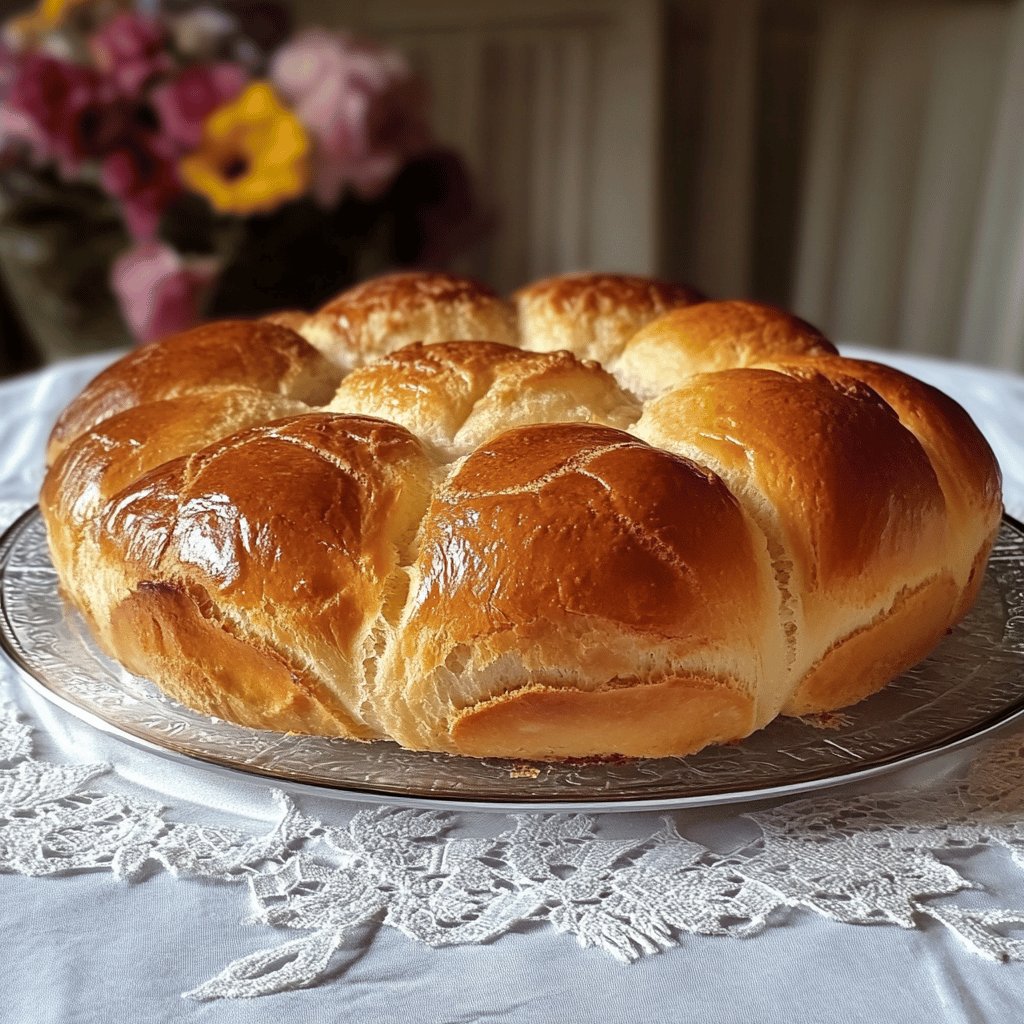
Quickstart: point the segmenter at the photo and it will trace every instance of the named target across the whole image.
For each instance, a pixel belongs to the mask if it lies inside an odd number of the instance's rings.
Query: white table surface
[[[296,935],[245,921],[248,907],[240,886],[174,878],[156,870],[129,884],[100,871],[41,878],[0,875],[0,1020],[3,1024],[293,1021],[314,1022],[602,1022],[606,1024],[732,1024],[929,1021],[1016,1024],[1024,1019],[1024,963],[994,964],[971,955],[942,927],[849,926],[799,911],[752,939],[689,937],[678,947],[626,966],[547,927],[526,925],[485,945],[432,949],[387,928],[368,927],[347,942],[328,977],[315,988],[254,999],[195,1004],[180,995],[215,975],[230,961]],[[270,822],[275,812],[267,786],[224,779],[197,768],[174,766],[101,735],[29,693],[7,665],[0,669],[0,700],[13,704],[33,731],[36,757],[65,763],[108,761],[116,768],[103,785],[150,797],[167,805],[176,820]],[[31,504],[41,477],[42,445],[56,412],[105,361],[95,356],[0,384],[0,503]],[[941,387],[964,403],[994,445],[1003,467],[1007,510],[1024,519],[1024,378],[910,356],[873,353]],[[972,878],[999,890],[1008,906],[1024,907],[1024,876],[993,850],[970,853]],[[710,847],[734,841],[744,807],[674,815],[678,829]],[[601,833],[613,836],[647,835],[659,826],[655,815],[617,815],[602,818]],[[355,808],[343,801],[299,799],[303,809],[326,820],[345,822]],[[461,815],[457,827],[486,834],[496,826],[487,814]],[[923,770],[930,776],[959,770],[968,754],[933,761]],[[915,785],[915,777],[905,772],[887,777],[884,789]]]

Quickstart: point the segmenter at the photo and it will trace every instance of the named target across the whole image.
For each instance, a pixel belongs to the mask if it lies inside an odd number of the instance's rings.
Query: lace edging
[[[176,876],[246,883],[256,921],[306,934],[238,960],[184,996],[196,1000],[251,997],[313,985],[324,975],[341,943],[361,925],[380,922],[430,946],[486,942],[526,922],[539,922],[626,962],[678,945],[689,935],[752,936],[801,907],[842,924],[886,923],[912,929],[928,918],[945,926],[972,952],[991,960],[1024,960],[1024,943],[1001,932],[1024,923],[1024,911],[1009,909],[969,910],[941,898],[980,887],[935,855],[944,851],[999,846],[1024,870],[1024,749],[1018,739],[987,747],[964,782],[914,791],[807,799],[745,815],[760,831],[755,841],[728,853],[715,852],[681,835],[671,819],[643,840],[603,838],[596,818],[582,814],[509,816],[490,838],[460,837],[455,814],[376,807],[359,811],[341,826],[310,817],[279,791],[280,819],[266,834],[169,820],[160,804],[97,789],[107,764],[63,765],[32,758],[30,730],[10,709],[0,709],[0,871],[36,876],[83,870],[107,870],[123,881],[138,878],[147,864],[157,864]]]

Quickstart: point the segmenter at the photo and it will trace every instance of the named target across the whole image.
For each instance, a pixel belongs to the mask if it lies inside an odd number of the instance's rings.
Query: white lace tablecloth
[[[1024,803],[1024,732],[854,788],[795,803],[760,804],[672,815],[519,816],[378,810],[338,800],[282,797],[269,788],[170,763],[106,738],[30,693],[5,663],[0,669],[0,1020],[14,1024],[153,1022],[531,1022],[817,1024],[828,1022],[1013,1022],[1024,1016]],[[42,445],[57,410],[104,362],[92,357],[0,385],[0,514],[5,524],[32,502],[41,476]],[[920,358],[875,354],[940,386],[963,402],[989,437],[1003,465],[1007,510],[1024,519],[1024,379]]]

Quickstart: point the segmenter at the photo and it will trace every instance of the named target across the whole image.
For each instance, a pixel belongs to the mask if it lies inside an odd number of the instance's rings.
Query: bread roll
[[[337,366],[349,370],[413,342],[441,342],[453,340],[487,340],[503,343],[516,343],[514,309],[489,288],[469,279],[441,273],[408,272],[388,275],[371,280],[343,292],[309,317],[300,329],[303,336]]]
[[[734,300],[702,303],[672,310],[649,323],[630,338],[621,355],[610,367],[619,379],[633,392],[643,398],[657,397],[682,383],[695,374],[748,366],[769,359],[834,354],[835,349],[816,328],[786,312],[767,305]]]
[[[99,521],[95,613],[105,647],[132,670],[153,679],[171,694],[203,712],[259,728],[370,738],[379,735],[362,707],[363,694],[404,602],[407,579],[400,566],[411,561],[413,538],[429,497],[432,466],[419,442],[403,428],[379,420],[311,413],[234,433],[189,457],[172,460],[145,474],[110,499]]]
[[[299,401],[264,392],[228,386],[193,392],[181,397],[156,401],[134,407],[104,420],[63,449],[46,478],[40,500],[52,549],[65,569],[62,578],[64,589],[94,621],[90,598],[96,555],[96,527],[103,507],[116,492],[163,463],[194,452],[236,430],[312,410]]]
[[[385,730],[406,746],[510,757],[551,758],[609,753],[650,756],[687,752],[707,743],[740,738],[773,717],[779,700],[761,682],[785,677],[779,603],[766,544],[721,482],[685,461],[608,427],[548,423],[508,431],[476,450],[435,497],[424,523],[411,597],[377,697]]]
[[[811,372],[797,376],[766,369],[739,369],[699,375],[648,406],[635,431],[641,438],[694,460],[720,477],[763,531],[773,558],[789,646],[792,688],[783,708],[791,714],[825,711],[862,699],[919,659],[938,642],[951,618],[958,592],[948,565],[934,557],[945,539],[946,509],[941,489],[925,450],[878,395],[855,380]],[[872,643],[872,632],[885,631],[885,643]]]
[[[515,295],[521,342],[525,349],[544,352],[565,349],[583,359],[592,359],[609,367],[618,356],[629,338],[640,328],[668,310],[701,302],[704,297],[692,288],[627,275],[583,273],[558,276],[542,280],[522,289]]]
[[[103,420],[137,406],[211,387],[243,387],[279,395],[316,406],[327,401],[336,389],[340,374],[294,331],[277,324],[242,321],[226,321],[202,326],[134,350],[99,375],[64,409],[51,434],[47,451],[47,461],[51,465],[68,444]]]
[[[394,741],[419,749],[530,759],[685,755],[711,743],[738,740],[776,717],[838,708],[869,695],[929,652],[976,598],[1001,512],[999,469],[985,441],[960,406],[926,385],[885,366],[840,358],[816,329],[780,310],[744,302],[697,302],[691,290],[619,275],[570,275],[529,286],[511,304],[466,279],[426,273],[392,276],[352,289],[309,318],[289,312],[261,322],[213,324],[130,354],[94,380],[60,417],[51,441],[51,465],[40,499],[60,583],[108,652],[194,709],[258,728]],[[293,325],[322,347],[330,361],[289,328]]]
[[[985,565],[1000,526],[1002,512],[1001,475],[993,452],[978,428],[959,404],[935,388],[896,369],[872,362],[835,357],[817,359],[810,363],[796,361],[775,366],[782,372],[804,375],[818,371],[831,377],[850,376],[868,384],[895,412],[904,426],[918,439],[933,466],[945,500],[947,514],[945,536],[946,557],[960,594],[955,619],[964,616],[976,599],[983,580]]]
[[[399,423],[438,448],[447,460],[470,452],[484,441],[509,428],[539,422],[592,422],[625,427],[639,419],[640,408],[633,398],[619,387],[614,378],[592,362],[581,362],[567,352],[531,353],[506,345],[476,342],[451,342],[432,345],[413,344],[347,375],[329,407],[332,411],[377,416]]]

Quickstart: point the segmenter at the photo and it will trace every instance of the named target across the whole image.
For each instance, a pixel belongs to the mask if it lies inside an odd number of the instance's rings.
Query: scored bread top
[[[518,291],[515,296],[521,344],[525,349],[539,351],[568,350],[582,358],[596,360],[607,367],[617,358],[626,342],[642,326],[670,310],[702,302],[704,297],[693,288],[629,275],[583,273],[557,276],[536,282]]]
[[[307,339],[341,367],[349,369],[409,343],[477,339],[514,344],[516,337],[513,309],[510,304],[484,285],[450,274],[409,272],[389,275],[370,280],[345,291],[308,318],[299,329]]]
[[[388,621],[394,569],[411,559],[413,539],[430,494],[431,464],[418,440],[399,426],[375,419],[312,413],[238,431],[190,456],[165,463],[134,481],[105,506],[99,523],[97,560],[120,590],[108,640],[116,651],[149,615],[159,621],[161,604],[175,608],[162,630],[173,635],[178,624],[185,638],[174,644],[174,655],[187,650],[190,633],[200,653],[210,623],[236,636],[242,620],[249,645],[286,670],[286,685],[274,674],[272,686],[261,685],[260,674],[204,691],[202,710],[257,726],[274,714],[279,728],[300,729],[304,723],[288,719],[296,695],[313,700],[317,711],[334,717],[336,729],[352,735],[369,735],[359,716],[360,683],[378,620]],[[155,666],[159,679],[173,679],[175,665],[168,660]],[[203,613],[190,622],[185,610],[192,605]],[[138,652],[139,664],[147,667],[147,651]],[[194,679],[201,679],[202,665],[195,665]]]
[[[474,707],[528,687],[601,691],[685,677],[692,689],[721,689],[732,719],[742,712],[748,732],[758,719],[762,695],[751,683],[768,669],[778,677],[783,669],[778,598],[764,544],[722,482],[691,463],[606,426],[561,423],[508,430],[476,449],[436,493],[423,525],[419,553],[411,572],[415,583],[388,669],[389,689],[379,697],[387,731],[407,745],[423,746]],[[535,721],[518,730],[506,720],[505,752],[514,754],[531,742],[562,753],[576,740],[566,720],[557,717],[544,728]],[[638,753],[621,742],[619,753]]]
[[[450,456],[467,454],[496,433],[515,426],[564,420],[601,423],[625,427],[639,419],[640,407],[597,363],[581,361],[568,352],[534,353],[496,343],[459,341],[428,345],[413,343],[347,375],[328,409],[337,412],[377,416],[400,423]]]
[[[864,697],[925,655],[975,598],[1001,513],[998,466],[982,436],[956,402],[894,369],[842,358],[816,329],[781,310],[746,302],[704,302],[690,289],[619,275],[570,275],[533,284],[508,302],[476,283],[448,275],[404,274],[360,284],[312,315],[289,312],[266,321],[211,324],[130,354],[97,377],[64,412],[54,430],[41,504],[62,585],[110,653],[187,704],[246,725],[368,739],[390,737],[410,747],[540,759],[602,755],[667,756],[742,737],[780,714],[828,710]]]

